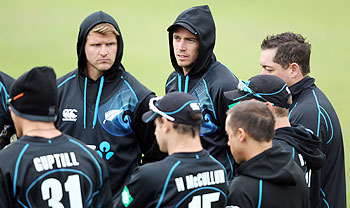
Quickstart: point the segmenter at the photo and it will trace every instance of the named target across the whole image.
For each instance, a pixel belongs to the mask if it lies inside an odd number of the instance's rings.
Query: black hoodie
[[[74,137],[84,142],[94,148],[107,163],[112,182],[111,186],[114,194],[119,193],[124,183],[130,179],[131,171],[140,163],[141,151],[146,155],[145,160],[150,160],[162,158],[159,154],[158,146],[154,136],[154,128],[153,124],[146,124],[141,121],[142,114],[148,110],[149,99],[155,96],[154,93],[141,84],[138,80],[126,71],[121,63],[123,51],[123,42],[120,30],[115,20],[109,15],[101,11],[89,15],[81,24],[77,44],[78,64],[78,68],[58,79],[59,109],[59,114],[57,122],[57,127],[65,133]],[[84,48],[89,31],[96,25],[102,23],[110,23],[115,27],[119,34],[117,39],[118,43],[118,49],[116,59],[112,67],[101,76],[98,80],[94,81],[85,75],[84,70],[86,63],[86,59]]]
[[[273,147],[261,153],[247,161],[241,164],[237,170],[237,174],[230,186],[228,200],[228,207],[233,206],[248,208],[264,207],[269,208],[277,207],[292,208],[301,208],[310,207],[308,188],[307,188],[302,170],[300,168],[292,159],[289,152],[284,151],[280,145],[274,145]]]
[[[316,136],[304,127],[300,125],[293,125],[290,127],[285,127],[277,129],[276,130],[275,136],[273,141],[274,145],[278,144],[282,145],[283,149],[291,153],[292,157],[300,167],[302,167],[308,187],[310,188],[310,199],[311,203],[314,202],[319,201],[320,197],[318,193],[321,187],[321,178],[320,169],[323,165],[326,158],[324,153],[320,149],[321,139]]]
[[[229,179],[233,179],[233,161],[227,143],[228,140],[224,129],[225,125],[226,113],[228,109],[228,105],[227,101],[224,97],[223,92],[236,89],[238,80],[230,70],[222,64],[217,61],[213,51],[215,43],[215,24],[209,7],[207,5],[190,8],[180,14],[172,25],[168,28],[169,34],[169,42],[171,62],[175,70],[168,78],[166,85],[166,93],[177,91],[188,93],[195,97],[200,103],[202,110],[203,117],[205,121],[201,129],[201,139],[203,147],[207,150],[227,168]],[[198,56],[192,68],[188,74],[184,77],[183,69],[178,65],[174,54],[173,41],[173,34],[174,30],[177,26],[181,26],[193,31],[197,35],[199,43]]]
[[[326,160],[324,165],[321,169],[321,188],[317,193],[319,200],[311,203],[313,207],[329,207],[346,208],[346,179],[345,174],[344,151],[342,131],[338,117],[331,103],[326,96],[315,84],[315,79],[307,76],[300,81],[290,87],[292,94],[293,102],[290,108],[290,113],[289,118],[291,123],[300,124],[313,131],[314,134],[321,138],[322,141],[320,149],[326,156]]]
[[[12,85],[14,83],[15,79],[4,73],[0,71],[0,103],[0,131],[2,131],[3,130],[5,125],[12,125],[13,127],[13,124],[8,108],[6,104],[9,97],[9,93]],[[7,144],[8,143],[7,141],[3,141],[0,139],[1,146]]]

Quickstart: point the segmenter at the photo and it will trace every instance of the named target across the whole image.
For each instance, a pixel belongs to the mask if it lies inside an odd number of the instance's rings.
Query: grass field
[[[103,1],[63,0],[59,1],[55,0],[15,1],[1,0],[0,13],[0,70],[16,78],[21,74],[35,66],[46,65],[54,67],[58,77],[76,68],[77,61],[76,50],[76,42],[80,23],[89,14],[95,11],[102,10],[115,17],[120,27],[124,40],[124,56],[122,62],[126,69],[159,95],[163,95],[165,81],[172,69],[170,61],[166,29],[175,19],[180,12],[192,6],[206,4],[210,6],[216,23],[217,37],[215,52],[218,60],[224,64],[241,79],[247,79],[252,76],[260,73],[259,61],[260,43],[267,35],[290,31],[301,33],[312,45],[311,68],[311,76],[316,77],[316,83],[327,95],[332,102],[339,116],[343,130],[348,184],[347,188],[348,202],[350,201],[350,140],[350,111],[348,107],[350,86],[348,80],[350,76],[349,64],[350,2],[346,0],[325,1],[327,0],[309,1],[301,0],[289,1],[267,0],[263,1],[229,0],[202,1],[186,0],[171,1],[166,0],[130,1],[107,0]]]

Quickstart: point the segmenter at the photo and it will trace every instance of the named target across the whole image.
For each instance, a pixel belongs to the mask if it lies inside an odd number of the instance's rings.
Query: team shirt
[[[109,207],[111,203],[111,191],[106,167],[104,163],[97,153],[90,149],[82,143],[66,135],[62,135],[52,139],[42,138],[38,137],[24,136],[14,143],[0,152],[1,163],[0,164],[0,207],[72,207],[76,208],[85,207]]]
[[[199,152],[187,153],[174,153],[163,160],[158,162],[147,164],[136,169],[130,182],[124,187],[119,201],[117,207],[187,207],[191,208],[198,207],[225,207],[227,202],[227,176],[223,166],[205,150]]]

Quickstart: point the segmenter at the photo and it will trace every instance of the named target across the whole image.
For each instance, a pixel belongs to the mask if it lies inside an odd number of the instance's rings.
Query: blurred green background
[[[350,155],[348,151],[350,147],[350,111],[348,107],[350,85],[348,80],[350,75],[348,58],[350,50],[349,36],[350,28],[350,0],[320,0],[316,1],[298,0],[291,1],[269,0],[260,1],[256,0],[217,0],[213,1],[185,0],[161,0],[131,1],[109,0],[99,1],[77,0],[47,0],[19,1],[0,0],[0,70],[16,78],[24,72],[35,66],[47,65],[54,68],[58,77],[76,68],[77,63],[76,44],[79,26],[83,19],[92,12],[102,10],[112,15],[118,21],[124,40],[124,54],[122,62],[126,69],[134,75],[143,83],[159,95],[163,95],[165,82],[172,69],[169,54],[167,28],[175,19],[179,13],[190,7],[204,4],[208,4],[211,8],[216,25],[217,37],[216,45],[214,50],[218,60],[227,66],[238,78],[246,80],[252,76],[260,73],[259,61],[260,51],[260,43],[267,35],[290,31],[302,34],[312,44],[311,63],[311,76],[316,78],[316,83],[326,94],[333,104],[339,116],[343,131],[347,170],[346,175],[348,180],[347,187],[348,203],[350,199]]]

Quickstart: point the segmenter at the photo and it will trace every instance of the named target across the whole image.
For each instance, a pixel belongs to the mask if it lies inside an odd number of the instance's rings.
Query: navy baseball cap
[[[10,93],[10,97],[7,102],[13,112],[18,116],[29,120],[36,121],[54,122],[57,118],[57,114],[58,98],[56,80],[56,75],[54,71],[51,67],[36,67],[25,73],[16,80],[12,86]]]
[[[149,106],[150,110],[142,115],[142,120],[146,123],[153,121],[157,117],[164,117],[170,121],[177,123],[195,126],[199,125],[203,123],[203,119],[197,120],[199,119],[193,119],[193,115],[201,112],[200,106],[198,102],[194,97],[189,94],[180,92],[174,92],[167,94],[163,97],[150,98]]]
[[[272,75],[258,75],[251,78],[246,82],[242,80],[239,81],[237,88],[237,90],[235,90],[224,92],[224,96],[235,103],[243,100],[256,99],[265,102],[269,102],[276,106],[289,109],[290,105],[288,101],[291,95],[291,92],[283,80],[276,76]]]

